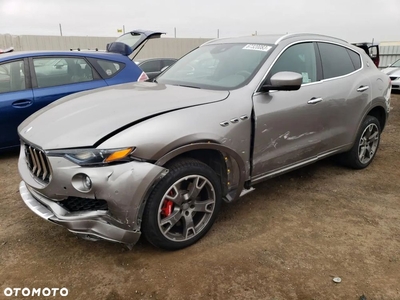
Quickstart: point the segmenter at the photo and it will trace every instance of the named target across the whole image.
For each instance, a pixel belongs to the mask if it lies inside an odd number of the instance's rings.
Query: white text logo
[[[26,287],[24,288],[9,288],[9,287],[4,289],[4,294],[6,297],[19,296],[29,297],[30,296],[34,297],[36,296],[40,297],[42,296],[47,297],[60,295],[60,296],[64,297],[68,296],[68,289],[66,288],[43,288],[33,288],[31,289]]]

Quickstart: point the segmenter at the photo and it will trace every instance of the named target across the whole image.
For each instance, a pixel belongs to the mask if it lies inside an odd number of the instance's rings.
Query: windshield
[[[400,59],[398,60],[391,65],[391,67],[400,67]]]
[[[206,45],[196,49],[179,60],[156,79],[158,83],[187,86],[197,88],[220,89],[234,89],[242,86],[248,83],[266,59],[270,53],[272,46],[263,44],[219,44],[215,45]]]
[[[120,42],[125,44],[132,48],[140,39],[143,36],[139,33],[135,33],[132,32],[125,34],[119,37],[116,41],[116,42]]]

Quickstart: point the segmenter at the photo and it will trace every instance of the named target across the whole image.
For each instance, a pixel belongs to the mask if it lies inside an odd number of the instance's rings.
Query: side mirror
[[[300,89],[303,79],[302,75],[298,73],[285,71],[284,71],[274,74],[270,79],[270,84],[264,84],[260,90],[264,92],[272,90],[291,91]]]

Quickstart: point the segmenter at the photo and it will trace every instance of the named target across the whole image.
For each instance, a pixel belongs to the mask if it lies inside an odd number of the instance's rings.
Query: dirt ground
[[[0,299],[14,299],[18,297],[4,297],[5,287],[52,288],[68,287],[69,294],[65,299],[273,299],[359,299],[363,295],[368,299],[400,299],[400,94],[392,95],[392,110],[389,122],[383,134],[380,148],[374,161],[367,169],[360,171],[349,170],[327,160],[257,185],[255,191],[233,204],[225,204],[216,223],[206,237],[192,247],[176,252],[167,252],[154,248],[145,241],[140,241],[131,252],[118,244],[80,240],[66,230],[43,220],[34,214],[23,204],[18,192],[17,154],[0,155]],[[334,284],[332,276],[339,276],[343,282]]]

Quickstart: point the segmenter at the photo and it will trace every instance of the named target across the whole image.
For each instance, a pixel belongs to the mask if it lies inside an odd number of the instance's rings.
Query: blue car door
[[[56,100],[73,93],[92,89],[107,86],[106,82],[102,79],[93,67],[87,62],[85,58],[76,56],[48,56],[44,57],[37,57],[31,58],[32,79],[33,89],[34,103],[36,110],[41,108]]]
[[[29,73],[28,64],[27,60],[19,59],[0,63],[0,149],[2,149],[19,145],[19,140],[17,132],[17,128],[20,123],[31,114],[34,112],[33,102],[33,93],[31,87],[30,77],[24,75]]]

